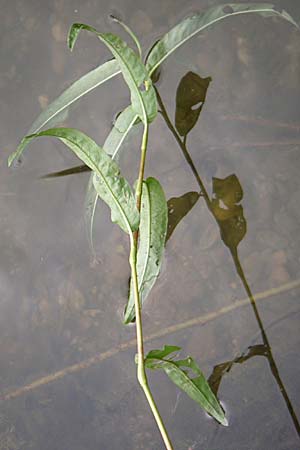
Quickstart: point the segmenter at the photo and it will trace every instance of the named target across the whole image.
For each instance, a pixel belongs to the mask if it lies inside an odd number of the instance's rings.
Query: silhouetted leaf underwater
[[[175,229],[180,222],[188,213],[191,210],[198,200],[200,196],[198,192],[190,191],[179,197],[173,197],[169,199],[167,203],[168,207],[168,227],[167,231],[166,242],[169,240]]]
[[[75,174],[87,172],[90,172],[91,170],[92,169],[85,165],[78,165],[80,166],[75,166],[68,169],[60,170],[62,171],[51,172],[40,177],[42,179],[53,178],[57,178]]]
[[[181,348],[173,346],[164,346],[164,348],[160,350],[151,350],[146,357],[145,362],[146,367],[150,369],[162,369],[174,383],[192,399],[198,403],[203,409],[220,423],[226,427],[228,424],[223,409],[211,389],[202,372],[196,362],[191,357],[181,360],[176,360],[174,359],[176,355],[169,357],[172,353],[177,352]]]
[[[177,88],[176,101],[175,124],[178,133],[182,136],[186,136],[196,124],[206,98],[207,90],[211,81],[211,77],[202,78],[197,74],[189,71],[181,80]]]
[[[211,202],[211,210],[219,226],[222,240],[225,244],[232,252],[236,251],[237,247],[246,234],[247,230],[247,224],[243,212],[243,207],[237,204],[243,199],[243,191],[239,181],[236,175],[232,174],[224,179],[213,178],[213,191],[214,197]]]
[[[215,366],[212,373],[208,379],[208,382],[213,392],[217,397],[218,390],[221,382],[224,375],[230,371],[235,364],[241,364],[245,362],[251,358],[257,356],[261,356],[268,357],[268,351],[266,345],[259,344],[254,346],[249,347],[247,353],[235,358],[232,360],[219,364]]]

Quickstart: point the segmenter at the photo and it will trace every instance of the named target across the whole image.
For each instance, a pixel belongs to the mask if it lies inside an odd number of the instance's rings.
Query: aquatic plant
[[[73,49],[79,34],[83,30],[93,33],[109,48],[114,59],[101,65],[78,80],[53,102],[37,119],[14,153],[9,157],[9,165],[20,157],[28,143],[36,137],[49,136],[58,138],[77,155],[92,172],[88,186],[86,201],[86,216],[89,222],[90,238],[92,243],[93,220],[98,199],[102,199],[110,208],[112,222],[118,224],[123,231],[128,234],[130,245],[129,261],[131,269],[130,291],[124,317],[125,324],[135,321],[137,341],[137,378],[144,392],[159,429],[166,448],[170,450],[173,446],[159,412],[148,384],[146,369],[163,370],[173,382],[221,424],[227,426],[227,421],[224,411],[196,362],[191,356],[181,360],[175,357],[181,348],[165,344],[163,349],[151,351],[145,356],[144,349],[141,312],[143,303],[149,294],[159,274],[167,236],[170,237],[173,230],[168,229],[168,208],[164,193],[159,181],[151,177],[144,179],[149,127],[157,115],[159,97],[154,85],[159,75],[157,71],[166,58],[185,42],[209,26],[219,21],[232,16],[251,13],[257,13],[264,17],[278,16],[298,26],[285,11],[277,10],[272,4],[265,4],[230,4],[213,7],[204,12],[186,18],[155,43],[143,63],[141,46],[136,36],[122,21],[113,17],[127,32],[136,46],[136,51],[119,37],[110,33],[101,33],[91,26],[78,23],[72,25],[68,38],[68,46]],[[42,131],[43,127],[77,100],[121,72],[130,91],[131,103],[118,117],[102,148],[82,131],[70,128],[52,128]],[[209,79],[202,79],[190,73],[178,88],[177,105],[175,123],[180,142],[184,144],[187,135],[197,121],[204,102]],[[125,139],[137,123],[142,124],[143,130],[138,178],[134,190],[122,175],[115,159]],[[191,82],[196,84],[197,98],[182,102],[181,92],[188,90]],[[218,193],[215,204],[209,203],[224,236],[226,235],[226,229],[218,214]],[[215,180],[216,193],[224,180]],[[201,195],[205,196],[205,189],[200,185]],[[200,104],[195,110],[195,105]]]

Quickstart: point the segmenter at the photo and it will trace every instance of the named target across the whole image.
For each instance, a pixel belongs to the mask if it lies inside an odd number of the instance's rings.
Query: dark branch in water
[[[289,397],[281,377],[273,355],[269,340],[265,331],[263,323],[256,305],[256,302],[249,285],[240,262],[237,248],[239,241],[235,244],[231,244],[224,239],[224,221],[217,218],[214,206],[214,200],[211,200],[203,182],[198,172],[188,151],[186,143],[187,139],[187,134],[181,139],[170,119],[157,88],[155,87],[156,92],[161,115],[164,119],[167,126],[176,140],[199,186],[201,195],[204,199],[207,206],[217,223],[220,229],[221,237],[224,243],[229,249],[238,275],[242,283],[250,301],[262,338],[265,355],[267,357],[271,371],[285,402],[297,433],[300,437],[300,425]],[[245,236],[243,234],[240,240]],[[241,361],[233,361],[237,363]]]

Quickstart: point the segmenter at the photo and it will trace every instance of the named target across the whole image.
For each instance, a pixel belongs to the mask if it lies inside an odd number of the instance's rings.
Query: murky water
[[[174,119],[176,89],[181,78],[190,70],[212,79],[198,124],[188,136],[186,147],[210,197],[212,192],[212,177],[223,179],[234,173],[243,189],[242,207],[248,230],[238,247],[239,262],[220,238],[220,223],[201,197],[176,228],[168,242],[162,273],[144,309],[146,349],[157,348],[165,343],[182,346],[184,354],[192,354],[215,388],[228,414],[230,426],[226,429],[208,418],[196,405],[177,390],[162,373],[149,373],[152,388],[176,449],[213,450],[294,450],[300,447],[297,419],[300,415],[299,300],[300,283],[299,250],[300,139],[299,130],[300,34],[286,22],[250,16],[219,24],[186,45],[164,65],[158,88],[172,123]],[[1,387],[0,450],[102,450],[162,449],[162,443],[135,378],[134,328],[121,325],[122,312],[126,301],[129,267],[127,263],[128,241],[115,225],[111,227],[107,207],[99,208],[96,222],[95,243],[99,264],[93,264],[84,229],[83,204],[88,173],[50,179],[39,179],[42,175],[74,166],[79,162],[56,140],[40,140],[32,144],[19,167],[8,170],[6,160],[42,108],[74,80],[110,56],[94,37],[84,35],[71,55],[64,42],[70,23],[81,21],[109,31],[108,13],[118,14],[138,33],[145,48],[187,14],[218,3],[210,0],[180,2],[169,0],[135,3],[129,0],[114,2],[56,0],[52,2],[1,0],[0,139],[0,221],[1,225],[0,282],[0,381]],[[161,117],[152,125],[146,174],[160,178],[168,199],[185,195],[178,209],[193,205],[199,185],[174,138]],[[64,120],[67,126],[78,127],[102,144],[111,127],[113,118],[128,102],[128,91],[119,77],[82,100]],[[122,154],[120,162],[125,175],[133,182],[136,172],[136,150],[140,136],[135,134]],[[275,2],[300,20],[300,6],[296,0]],[[257,308],[251,303],[251,290],[255,296]]]

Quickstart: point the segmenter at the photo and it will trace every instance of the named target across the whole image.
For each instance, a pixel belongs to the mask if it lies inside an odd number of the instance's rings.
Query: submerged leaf
[[[258,345],[252,346],[248,348],[248,352],[237,357],[232,360],[216,365],[213,369],[212,373],[208,379],[208,382],[211,388],[216,396],[221,382],[224,375],[230,371],[235,364],[242,364],[247,361],[253,357],[258,356],[263,356],[268,357],[268,350],[265,344],[258,344]]]
[[[199,404],[203,409],[220,423],[226,427],[228,423],[223,410],[205,378],[199,367],[193,358],[189,357],[183,360],[166,359],[166,356],[173,352],[178,350],[178,347],[165,346],[163,350],[153,350],[146,355],[145,363],[146,367],[152,369],[163,369],[170,379],[191,398]]]
[[[89,137],[78,130],[67,128],[54,128],[23,138],[29,142],[36,137],[45,136],[50,136],[59,138],[65,144],[93,171],[93,182],[98,195],[107,203],[111,210],[111,218],[113,222],[117,223],[125,232],[130,233],[137,230],[139,225],[139,214],[136,207],[135,199],[130,186],[124,177],[121,176],[119,168],[115,162],[108,156],[104,150],[100,147]]]
[[[213,192],[215,196],[211,202],[211,210],[219,226],[222,240],[234,255],[235,255],[237,247],[246,234],[247,230],[247,223],[243,213],[243,206],[236,204],[241,201],[243,197],[243,191],[239,181],[236,175],[232,174],[224,179],[213,178]]]
[[[167,203],[168,207],[168,227],[167,231],[166,242],[169,240],[175,229],[182,219],[186,216],[196,203],[200,196],[198,192],[191,191],[186,193],[180,197],[174,197],[169,199]]]
[[[144,65],[134,51],[119,37],[110,33],[101,33],[89,26],[84,24],[74,23],[69,32],[68,42],[70,49],[73,49],[79,33],[83,29],[95,33],[102,42],[104,42],[118,62],[124,78],[131,92],[131,104],[133,109],[144,123],[150,123],[157,116],[157,103],[156,96],[149,73]]]
[[[228,208],[230,208],[241,201],[243,197],[243,190],[238,178],[235,174],[233,174],[223,179],[215,178],[212,179],[213,183],[213,193],[217,199],[222,201],[226,206]]]
[[[299,28],[298,25],[286,11],[278,11],[275,6],[269,3],[248,3],[240,4],[231,3],[223,5],[214,6],[202,12],[186,18],[165,34],[163,38],[158,41],[149,54],[146,66],[151,75],[158,66],[171,54],[180,46],[198,33],[217,22],[229,17],[242,14],[256,13],[264,17],[268,17],[277,16],[288,21]]]
[[[76,81],[69,87],[42,112],[35,121],[26,135],[34,134],[40,131],[43,127],[51,122],[53,125],[53,120],[57,118],[64,112],[76,101],[94,89],[121,72],[118,62],[114,59],[103,64],[89,72]],[[14,160],[19,158],[24,150],[29,141],[24,139],[20,144],[15,152],[9,157],[9,167]]]
[[[207,90],[211,81],[211,77],[203,78],[197,74],[189,71],[181,80],[178,86],[176,96],[175,126],[178,132],[181,136],[186,136],[196,124],[202,109],[204,102],[205,102]]]
[[[66,169],[59,171],[51,172],[44,175],[40,177],[41,179],[54,178],[58,178],[67,176],[80,173],[86,172],[90,172],[91,170],[88,166],[84,165],[78,165],[80,166],[75,166],[68,169]]]
[[[150,292],[159,274],[163,255],[167,230],[167,205],[163,189],[157,180],[153,178],[148,178],[143,184],[140,218],[139,237],[139,246],[137,254],[137,264],[138,286],[142,305]],[[133,321],[135,317],[133,288],[131,283],[128,303],[125,312],[124,323],[128,324]]]

